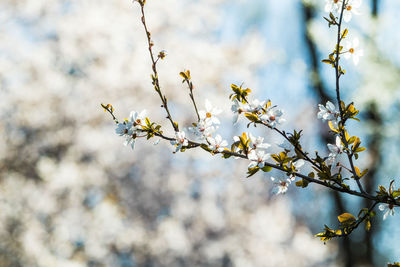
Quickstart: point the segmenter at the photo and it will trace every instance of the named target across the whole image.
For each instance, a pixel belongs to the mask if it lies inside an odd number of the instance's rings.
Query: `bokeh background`
[[[200,150],[174,154],[170,144],[162,142],[155,147],[150,141],[138,140],[134,151],[122,145],[123,140],[115,134],[112,119],[100,108],[100,103],[112,103],[119,118],[127,117],[130,111],[146,109],[151,119],[165,125],[165,133],[172,133],[150,81],[151,67],[140,17],[139,6],[131,1],[85,0],[1,0],[0,8],[0,266],[93,266],[382,266],[387,262],[399,261],[400,249],[397,243],[400,237],[399,216],[383,220],[379,211],[368,234],[361,227],[349,238],[329,242],[325,245],[313,236],[327,224],[337,226],[336,216],[342,212],[356,213],[371,203],[333,193],[313,184],[305,190],[291,187],[285,196],[272,196],[270,175],[258,174],[246,180],[246,161],[215,158]],[[327,153],[325,143],[333,141],[326,126],[316,120],[317,104],[334,98],[333,68],[320,62],[334,47],[335,33],[322,18],[325,1],[309,0],[254,1],[236,0],[147,0],[147,21],[155,43],[155,51],[165,49],[169,56],[159,64],[161,87],[168,97],[172,114],[181,125],[188,126],[195,118],[186,87],[182,83],[178,73],[186,68],[191,70],[197,101],[202,108],[206,99],[224,109],[219,132],[228,140],[245,130],[265,136],[270,144],[283,141],[263,129],[247,129],[243,123],[232,127],[229,98],[231,82],[252,88],[255,98],[268,99],[285,110],[287,122],[282,128],[288,131],[303,129],[303,147],[310,152],[317,150]],[[371,169],[363,180],[368,191],[373,192],[378,184],[386,185],[399,175],[400,111],[400,33],[400,2],[396,0],[364,0],[360,15],[351,20],[349,36],[360,38],[365,54],[357,68],[350,62],[342,61],[347,72],[341,81],[345,102],[353,101],[361,111],[362,122],[350,124],[351,132],[360,136],[368,149],[356,165]]]

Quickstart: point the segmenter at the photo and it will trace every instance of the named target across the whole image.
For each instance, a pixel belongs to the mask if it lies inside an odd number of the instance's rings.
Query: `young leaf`
[[[296,181],[295,184],[296,186],[304,188],[308,186],[309,182],[307,180],[303,179],[302,180]]]
[[[268,172],[272,170],[272,167],[268,166],[265,166],[261,169],[265,172]]]
[[[253,122],[257,122],[259,120],[257,116],[258,115],[256,115],[252,113],[246,113],[244,114],[246,118]]]
[[[356,221],[356,219],[352,214],[348,213],[344,213],[338,216],[338,218],[339,222],[343,224],[350,224]]]
[[[344,39],[348,33],[348,29],[345,29],[342,33],[341,39]]]

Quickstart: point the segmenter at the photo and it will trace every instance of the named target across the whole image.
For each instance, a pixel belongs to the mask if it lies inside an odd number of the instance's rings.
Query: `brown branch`
[[[190,79],[185,79],[185,81],[187,84],[190,91],[189,95],[192,101],[193,105],[195,109],[196,114],[198,119],[198,122],[200,122],[200,117],[196,103],[194,97],[193,91],[194,87]]]
[[[148,29],[146,24],[144,8],[144,4],[143,2],[139,2],[141,9],[142,16],[141,20],[145,30],[148,44],[148,48],[150,56],[152,62],[153,80],[153,84],[162,102],[162,106],[165,110],[167,114],[167,118],[171,123],[172,126],[176,132],[180,131],[178,126],[173,120],[168,107],[167,103],[167,99],[162,93],[159,83],[158,75],[157,71],[157,67],[156,65],[159,59],[155,60],[152,48],[154,44],[151,39],[151,34]]]
[[[340,88],[340,78],[341,74],[339,62],[340,58],[340,44],[342,40],[341,32],[341,28],[343,20],[343,14],[346,7],[348,1],[344,1],[342,5],[338,23],[337,24],[338,30],[337,34],[336,55],[335,64],[336,86],[336,95],[339,108],[340,115],[341,121],[344,127],[345,122],[344,113],[343,109],[341,105]],[[365,193],[365,192],[360,182],[360,178],[356,173],[352,157],[354,156],[346,150],[346,152],[351,167],[352,173],[357,184],[359,188],[360,192]],[[348,144],[343,131],[341,131],[340,135],[343,142],[346,148],[348,148]]]
[[[383,203],[392,204],[396,206],[400,206],[400,202],[398,201],[394,202],[391,200],[380,198],[376,196],[370,195],[371,194],[356,191],[342,187],[338,187],[326,181],[319,180],[297,172],[291,172],[291,174],[303,179],[311,183],[315,183],[334,190],[340,192],[348,194],[375,201],[379,203]],[[213,151],[214,154],[224,154],[245,159],[248,159],[248,156],[240,153],[225,150],[224,152]],[[194,148],[200,147],[202,145],[208,145],[189,140],[188,141],[189,145],[185,148],[189,149]],[[288,171],[281,167],[277,165],[271,163],[265,162],[265,165],[280,171],[287,173]],[[157,136],[163,139],[174,142],[175,138],[168,137],[160,133],[153,133]]]

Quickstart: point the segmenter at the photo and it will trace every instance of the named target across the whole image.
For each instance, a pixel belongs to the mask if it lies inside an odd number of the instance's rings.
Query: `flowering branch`
[[[343,124],[343,129],[346,121],[344,117],[344,113],[340,96],[340,79],[341,75],[345,73],[339,64],[341,47],[340,45],[342,40],[346,37],[348,31],[346,28],[342,34],[341,29],[342,24],[344,11],[348,7],[349,0],[346,0],[342,5],[339,18],[339,22],[337,24],[338,29],[337,34],[336,57],[335,63],[336,85],[336,91],[338,107],[339,107],[340,117]],[[360,191],[363,193],[365,192],[359,180],[361,178],[357,175],[352,158],[353,154],[347,153],[348,158],[354,178],[355,179]],[[346,138],[344,138],[344,133],[342,130],[340,134],[344,144],[347,149],[348,145]]]
[[[373,205],[369,208],[362,209],[357,217],[349,213],[339,214],[340,230],[334,230],[325,225],[325,232],[317,234],[324,242],[334,237],[342,237],[351,234],[362,222],[366,222],[366,230],[370,228],[370,219],[376,214],[372,211],[378,203],[382,203],[379,208],[386,211],[384,218],[394,214],[394,207],[400,207],[400,188],[396,190],[392,180],[388,189],[379,185],[379,191],[373,194],[364,190],[359,180],[366,174],[368,170],[361,171],[354,164],[353,158],[357,160],[358,154],[366,149],[360,146],[361,142],[357,136],[350,136],[345,127],[346,121],[350,119],[359,120],[356,116],[359,112],[352,103],[345,105],[340,96],[340,77],[346,73],[339,64],[340,55],[353,55],[353,60],[355,64],[362,53],[351,47],[343,53],[341,43],[348,33],[347,29],[341,31],[343,21],[348,22],[351,17],[351,12],[355,12],[353,7],[358,7],[361,0],[328,0],[326,9],[329,13],[329,18],[324,18],[329,22],[329,26],[336,25],[338,30],[336,47],[327,59],[321,60],[335,68],[337,101],[339,110],[329,100],[324,107],[320,103],[317,117],[328,122],[331,130],[336,136],[335,144],[327,144],[330,154],[326,157],[322,157],[316,152],[314,158],[302,149],[300,142],[302,131],[289,133],[277,128],[283,121],[283,111],[272,105],[270,101],[249,100],[250,89],[232,84],[231,88],[233,92],[230,96],[235,124],[242,116],[248,120],[248,126],[261,124],[282,136],[286,142],[278,146],[284,150],[277,153],[266,153],[271,145],[264,142],[264,138],[254,136],[250,133],[243,133],[239,136],[234,136],[230,149],[227,142],[218,134],[214,136],[214,132],[218,129],[220,122],[217,115],[223,111],[215,107],[206,99],[205,104],[205,110],[199,110],[193,95],[193,87],[189,70],[180,73],[184,83],[188,85],[190,97],[197,116],[197,122],[190,127],[180,131],[177,123],[173,121],[168,108],[166,97],[162,94],[159,83],[156,65],[159,59],[165,58],[165,52],[161,51],[156,61],[152,51],[153,43],[145,21],[145,15],[144,10],[145,0],[135,0],[141,5],[142,22],[146,34],[153,72],[152,77],[154,88],[160,97],[168,118],[175,131],[175,137],[166,136],[161,129],[161,125],[151,122],[144,111],[140,112],[132,111],[128,119],[120,123],[113,114],[114,110],[110,104],[101,106],[111,114],[117,125],[116,133],[125,138],[125,145],[130,144],[133,149],[136,138],[143,137],[151,138],[156,137],[169,141],[175,148],[174,153],[200,147],[212,155],[220,154],[226,159],[231,157],[249,160],[247,178],[260,171],[268,172],[274,169],[283,173],[285,177],[278,178],[271,177],[275,192],[279,194],[286,192],[289,186],[296,178],[300,178],[294,185],[303,188],[307,187],[309,183],[315,183],[336,191],[374,201]],[[347,156],[351,167],[347,167],[338,161],[338,156],[344,152]],[[313,171],[306,175],[301,173],[300,169],[306,162],[310,163]],[[359,191],[354,190],[345,182],[351,178],[356,181]],[[352,176],[348,179],[342,170],[348,171]],[[187,133],[192,134],[195,138],[188,138]],[[338,19],[332,12],[340,13]],[[271,158],[275,163],[268,162]]]

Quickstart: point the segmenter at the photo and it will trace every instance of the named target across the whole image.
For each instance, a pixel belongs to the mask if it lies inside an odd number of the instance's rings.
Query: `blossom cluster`
[[[194,135],[198,140],[203,140],[209,138],[211,138],[213,133],[217,130],[220,124],[220,121],[217,116],[218,115],[223,112],[222,111],[222,110],[216,107],[214,107],[208,99],[206,99],[205,104],[205,110],[201,110],[197,113],[199,113],[199,120],[197,123],[193,123],[193,127],[188,127],[188,131]]]
[[[345,22],[349,22],[352,18],[353,14],[355,15],[359,15],[360,14],[359,9],[362,3],[362,0],[326,0],[325,9],[326,12],[331,12],[335,14],[340,14],[341,11],[343,7],[343,3],[345,5],[343,11],[343,19]]]
[[[319,111],[317,115],[318,119],[322,119],[324,121],[328,121],[330,127],[332,131],[336,133],[335,142],[334,144],[327,144],[330,153],[326,159],[325,157],[325,163],[331,166],[332,170],[339,165],[338,156],[339,155],[345,152],[345,147],[342,141],[340,134],[339,124],[340,116],[340,112],[336,108],[334,104],[328,101],[325,106],[321,104],[318,105]],[[383,219],[385,220],[389,215],[394,216],[394,205],[390,204],[379,204],[379,210],[384,212]],[[360,141],[353,137],[349,137],[347,141],[349,143],[359,143]],[[352,151],[362,151],[365,149],[361,147],[354,149],[356,145],[353,145]],[[381,189],[383,195],[387,195],[387,192],[385,190]],[[391,183],[389,193],[394,191]],[[346,140],[347,131],[344,131],[345,136]],[[360,173],[360,177],[364,174]]]
[[[327,102],[325,106],[321,104],[318,105],[319,109],[319,111],[317,115],[318,119],[322,119],[324,121],[328,121],[328,122],[332,129],[338,129],[339,113],[335,106],[332,102],[328,101]],[[330,152],[326,161],[327,164],[332,166],[333,167],[337,165],[337,156],[343,152],[343,147],[342,142],[339,135],[337,135],[335,140],[335,144],[327,144],[327,146]]]
[[[326,0],[325,7],[325,11],[330,14],[330,19],[327,19],[331,25],[332,24],[338,25],[337,16],[343,15],[343,20],[349,23],[353,16],[354,15],[359,15],[360,13],[359,9],[360,9],[363,0]],[[352,59],[354,64],[358,65],[360,58],[364,53],[363,49],[359,48],[360,43],[357,37],[352,40],[345,40],[344,45],[339,47],[341,55],[342,53],[346,59]],[[347,28],[341,35],[341,39],[344,39],[348,33]]]
[[[205,110],[200,110],[198,113],[199,117],[199,121],[197,123],[193,123],[193,126],[187,128],[187,131],[194,135],[196,139],[202,141],[207,141],[209,149],[213,151],[222,152],[228,144],[226,140],[225,140],[218,134],[213,138],[213,133],[219,128],[220,121],[216,116],[223,112],[220,108],[214,107],[208,99],[206,99],[205,104]],[[175,139],[170,143],[176,147],[175,152],[179,151],[186,146],[188,146],[189,142],[186,136],[186,131],[175,132]]]
[[[169,139],[174,148],[174,153],[185,150],[191,145],[197,145],[200,141],[211,153],[236,153],[245,155],[249,161],[248,168],[251,175],[261,169],[265,171],[270,171],[268,166],[272,164],[266,161],[270,159],[276,159],[277,156],[267,152],[271,144],[264,142],[264,138],[260,136],[257,137],[250,133],[244,133],[240,136],[234,136],[231,149],[227,149],[228,143],[220,134],[214,134],[219,127],[220,121],[217,116],[221,114],[222,110],[212,105],[210,101],[206,99],[205,104],[205,109],[198,111],[198,122],[193,124],[181,131],[176,131],[173,139]],[[272,129],[286,120],[282,117],[283,111],[275,106],[271,106],[271,101],[261,101],[257,99],[249,102],[246,97],[244,103],[240,102],[236,99],[233,100],[232,110],[234,114],[234,122],[236,124],[241,114],[255,123],[254,116],[258,118],[257,123],[263,124]],[[129,118],[117,124],[116,133],[125,138],[124,145],[129,145],[134,149],[136,138],[148,135],[152,125],[146,115],[146,111],[139,112],[133,111],[130,113]],[[304,165],[304,161],[296,158],[292,145],[289,141],[286,140],[277,146],[284,149],[283,155],[288,159],[286,163],[290,162],[292,171],[297,171]],[[271,177],[274,187],[273,192],[277,194],[282,194],[286,192],[289,186],[295,179],[295,175],[288,173],[288,177],[277,178]],[[106,105],[105,109],[113,112],[111,105]],[[194,137],[195,141],[191,141],[188,134]],[[158,136],[162,137],[162,131],[160,131]]]
[[[253,113],[259,115],[261,120],[266,124],[273,128],[277,125],[281,124],[286,121],[282,117],[283,113],[283,110],[279,109],[270,106],[270,101],[261,101],[256,99],[249,103],[244,103],[240,102],[236,99],[234,99],[231,109],[234,114],[233,123],[237,123],[242,113]]]
[[[115,131],[119,136],[123,136],[125,139],[124,146],[130,145],[133,150],[134,148],[136,139],[141,130],[146,117],[146,110],[144,110],[139,113],[135,111],[131,111],[131,112],[128,119],[126,119],[121,123],[117,123],[117,127]]]

